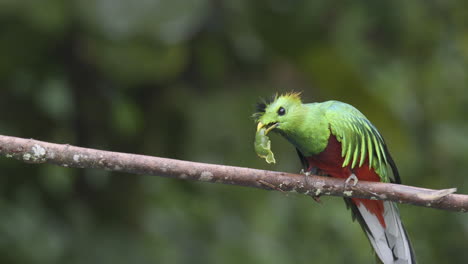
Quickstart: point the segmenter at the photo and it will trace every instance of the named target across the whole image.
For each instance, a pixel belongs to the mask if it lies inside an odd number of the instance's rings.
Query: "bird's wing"
[[[394,182],[401,183],[400,178],[395,164],[388,150],[384,140],[378,131],[366,117],[354,107],[343,103],[336,102],[327,109],[326,114],[328,120],[330,124],[330,128],[332,133],[342,145],[342,157],[344,158],[343,167],[348,166],[352,169],[363,165],[367,158],[370,166],[378,173],[382,182]],[[389,164],[392,169],[393,173],[395,179],[389,179],[387,172],[387,167]]]

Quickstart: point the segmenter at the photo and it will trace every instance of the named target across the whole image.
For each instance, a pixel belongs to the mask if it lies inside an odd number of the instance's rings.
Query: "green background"
[[[351,103],[362,111],[379,129],[385,138],[406,184],[431,188],[458,187],[460,193],[468,193],[468,7],[467,1],[397,1],[163,0],[156,1],[140,0],[0,0],[0,134],[96,148],[211,163],[293,172],[299,172],[300,164],[293,148],[276,134],[271,137],[278,164],[268,165],[255,155],[253,148],[255,125],[251,117],[256,102],[277,92],[302,91],[305,102],[335,99]],[[323,196],[321,205],[304,196],[237,187],[93,170],[68,169],[49,165],[32,165],[0,158],[0,263],[370,263],[373,258],[370,247],[358,224],[354,223],[340,198]],[[401,214],[420,263],[466,263],[468,259],[468,215],[401,204]]]

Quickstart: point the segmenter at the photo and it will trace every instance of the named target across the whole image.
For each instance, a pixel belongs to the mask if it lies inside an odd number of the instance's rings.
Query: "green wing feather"
[[[389,182],[390,180],[387,171],[387,165],[390,164],[394,172],[396,178],[399,178],[398,173],[391,157],[387,149],[383,138],[378,131],[362,113],[358,110],[350,105],[341,102],[333,101],[329,106],[326,112],[326,116],[329,122],[332,134],[336,136],[337,140],[342,143],[342,157],[344,158],[343,167],[348,166],[352,168],[362,167],[367,157],[370,165],[380,177],[382,182]]]

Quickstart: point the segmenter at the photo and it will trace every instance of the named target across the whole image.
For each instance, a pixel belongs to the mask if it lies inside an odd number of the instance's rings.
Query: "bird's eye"
[[[280,115],[281,116],[285,114],[286,112],[286,110],[282,107],[280,107],[277,112],[279,116]]]

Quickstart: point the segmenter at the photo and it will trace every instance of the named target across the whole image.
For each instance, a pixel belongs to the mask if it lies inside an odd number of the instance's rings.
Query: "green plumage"
[[[263,107],[257,115],[257,120],[266,126],[274,124],[278,124],[274,130],[281,134],[286,138],[305,156],[310,156],[321,153],[327,146],[330,135],[334,135],[338,141],[342,143],[342,151],[341,155],[344,159],[342,166],[345,167],[349,165],[352,169],[356,167],[360,167],[368,160],[369,166],[373,168],[380,177],[383,182],[390,182],[387,170],[389,162],[393,169],[393,162],[387,154],[385,143],[382,137],[377,130],[363,114],[351,105],[337,101],[328,101],[321,103],[302,104],[301,100],[297,94],[288,94],[276,98],[273,102]],[[281,116],[278,112],[280,108],[285,108],[285,114]]]

